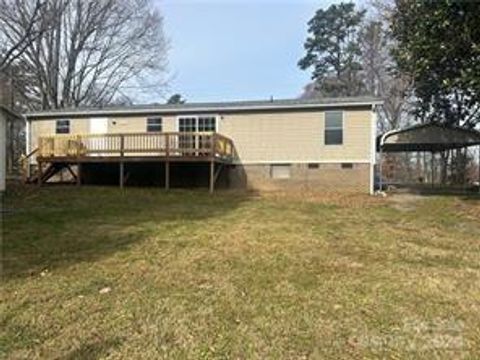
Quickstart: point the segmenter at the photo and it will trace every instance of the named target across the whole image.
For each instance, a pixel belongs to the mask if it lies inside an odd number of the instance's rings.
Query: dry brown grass
[[[328,205],[333,205],[356,209],[357,208],[365,208],[375,206],[381,206],[385,204],[385,202],[382,198],[359,193],[341,192],[329,192],[309,191],[308,190],[295,192],[291,191],[276,191],[261,193],[258,196],[262,198],[301,202],[307,202]]]
[[[46,188],[39,191],[17,192],[7,198],[8,213],[5,218],[3,263],[4,267],[0,307],[0,349],[2,357],[14,359],[82,359],[105,358],[273,359],[452,358],[476,359],[480,357],[480,228],[477,215],[480,200],[451,197],[424,197],[409,205],[410,211],[396,209],[397,200],[348,195],[272,194],[253,196],[238,193],[164,192],[154,189],[127,189],[124,193],[112,188]]]

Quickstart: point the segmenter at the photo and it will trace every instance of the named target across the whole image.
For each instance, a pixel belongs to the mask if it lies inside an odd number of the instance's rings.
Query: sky
[[[248,100],[291,98],[298,97],[310,78],[309,72],[300,70],[296,63],[304,55],[303,44],[307,36],[307,23],[317,9],[328,6],[335,1],[329,0],[314,1],[310,0],[154,0],[164,17],[165,33],[170,42],[169,63],[169,94],[179,93],[190,102],[212,101]]]

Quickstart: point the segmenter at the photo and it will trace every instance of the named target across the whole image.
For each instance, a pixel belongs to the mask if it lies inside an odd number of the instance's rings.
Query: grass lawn
[[[270,359],[409,358],[480,359],[480,198],[400,196],[382,199],[365,196],[315,196],[253,195],[225,192],[211,196],[201,191],[174,191],[167,193],[157,189],[138,189],[54,187],[19,189],[5,198],[1,295],[0,304],[0,357],[15,359],[134,359],[177,358],[200,359]]]

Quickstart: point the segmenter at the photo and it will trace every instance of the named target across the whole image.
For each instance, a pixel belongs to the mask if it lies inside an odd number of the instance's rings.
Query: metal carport
[[[379,153],[379,188],[383,190],[383,185],[382,162],[384,153],[403,152],[430,152],[433,160],[433,154],[440,152],[455,149],[459,149],[474,146],[479,146],[478,156],[479,168],[478,174],[480,182],[480,132],[476,130],[457,127],[449,127],[439,124],[432,123],[418,125],[396,130],[389,131],[381,135],[377,139],[377,150]]]

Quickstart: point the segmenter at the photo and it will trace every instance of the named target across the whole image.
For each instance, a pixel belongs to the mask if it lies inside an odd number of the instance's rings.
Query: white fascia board
[[[178,109],[156,109],[152,108],[111,110],[106,109],[78,111],[46,112],[34,112],[25,114],[26,117],[34,120],[36,119],[56,117],[78,117],[95,115],[98,116],[130,115],[145,114],[182,114],[203,113],[207,112],[218,113],[235,111],[236,112],[258,110],[281,110],[312,109],[335,108],[363,106],[369,106],[382,104],[382,100],[377,102],[362,102],[342,103],[320,104],[279,105],[265,106],[260,105],[254,106],[209,107],[205,107]]]

